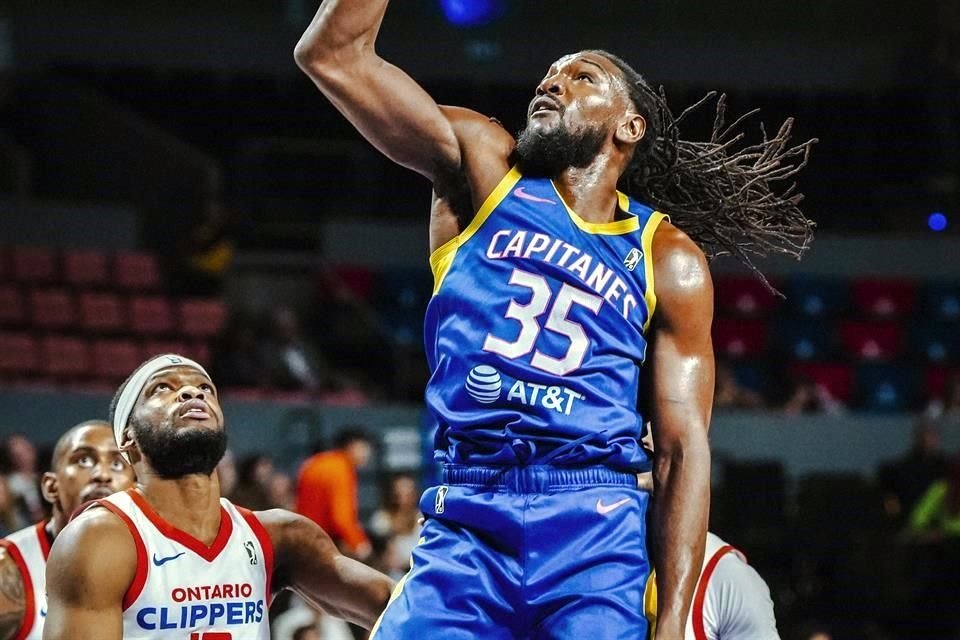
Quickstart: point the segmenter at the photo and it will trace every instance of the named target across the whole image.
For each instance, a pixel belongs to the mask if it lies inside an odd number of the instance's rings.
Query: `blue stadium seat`
[[[938,363],[955,362],[960,360],[960,323],[938,322],[924,322],[920,321],[911,327],[909,333],[909,345],[910,353],[917,359],[932,363]]]
[[[849,284],[845,281],[837,279],[803,275],[798,275],[790,278],[785,282],[782,290],[786,297],[786,302],[788,309],[792,314],[811,317],[818,317],[842,314],[848,310],[850,303],[850,297]]]
[[[920,371],[912,367],[890,364],[865,364],[857,367],[855,373],[855,402],[865,411],[881,413],[890,413],[899,412],[915,408],[919,399],[921,383]]]
[[[960,282],[954,281],[929,282],[920,289],[920,302],[923,315],[945,321],[953,321],[960,320]]]
[[[831,323],[822,319],[807,317],[788,317],[781,320],[775,325],[772,335],[776,352],[787,356],[791,360],[798,360],[803,361],[828,359],[834,351],[833,327]]]
[[[390,268],[382,271],[378,274],[373,293],[373,304],[383,321],[388,327],[395,341],[402,344],[419,343],[422,339],[423,320],[426,308],[432,295],[433,281],[431,272],[427,269],[412,269]]]

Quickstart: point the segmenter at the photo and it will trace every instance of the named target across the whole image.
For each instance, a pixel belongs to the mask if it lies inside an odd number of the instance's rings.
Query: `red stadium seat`
[[[77,379],[90,375],[89,345],[84,339],[55,335],[44,337],[42,344],[42,370],[49,376],[59,379]]]
[[[817,385],[827,390],[831,397],[848,405],[852,396],[854,377],[852,367],[846,364],[836,363],[823,363],[802,362],[793,364],[793,369],[811,380]]]
[[[57,262],[55,252],[51,249],[40,247],[16,247],[12,250],[11,259],[13,276],[15,280],[30,284],[54,282],[57,278]]]
[[[115,256],[113,266],[113,280],[117,287],[131,291],[152,291],[160,288],[161,282],[160,268],[156,257],[152,254],[140,253],[120,253]]]
[[[9,258],[9,252],[6,247],[0,246],[0,282],[6,281],[11,274],[10,266],[8,262]]]
[[[0,326],[19,326],[25,323],[26,318],[23,297],[18,287],[12,284],[0,284]]]
[[[760,320],[750,319],[741,319],[719,318],[713,323],[713,341],[716,352],[731,358],[750,358],[763,355],[766,350],[768,327],[766,323]]]
[[[227,316],[226,306],[222,300],[214,299],[189,299],[181,301],[179,308],[179,317],[180,323],[179,328],[186,336],[204,338],[209,338],[219,335],[225,324]]]
[[[840,336],[843,349],[848,356],[855,360],[887,360],[895,358],[902,352],[904,333],[902,327],[897,324],[888,322],[883,323],[873,322],[847,321],[840,324]]]
[[[916,295],[916,287],[912,281],[869,279],[856,281],[852,285],[852,291],[855,309],[865,316],[880,318],[905,316],[910,314],[914,307]]]
[[[137,335],[147,336],[164,335],[173,333],[173,313],[170,301],[166,297],[154,296],[136,296],[131,299],[129,307],[130,313],[130,324],[132,332]]]
[[[124,339],[100,339],[93,342],[93,373],[97,378],[120,382],[130,375],[141,363],[143,359],[141,352],[134,340]]]
[[[763,316],[768,314],[779,305],[780,299],[768,290],[759,279],[752,277],[718,277],[715,281],[714,289],[717,308],[722,314],[744,316]]]
[[[16,378],[34,373],[38,368],[38,352],[36,340],[27,333],[11,332],[0,332],[0,376],[7,378]]]
[[[106,254],[95,251],[70,251],[63,254],[63,269],[65,282],[77,287],[103,287],[109,283],[109,277],[108,260]]]
[[[125,305],[118,295],[106,292],[84,292],[79,295],[80,317],[80,324],[84,331],[92,333],[118,333],[123,332],[127,325],[127,317]]]
[[[327,279],[322,279],[321,286],[328,288],[332,286],[341,285],[345,287],[360,301],[369,302],[372,296],[374,284],[374,271],[369,267],[361,265],[339,265],[333,267],[331,277],[336,281],[333,283],[327,282]]]
[[[30,291],[30,297],[31,321],[34,327],[45,329],[53,329],[60,330],[72,328],[77,325],[77,312],[74,298],[66,289],[41,289]]]

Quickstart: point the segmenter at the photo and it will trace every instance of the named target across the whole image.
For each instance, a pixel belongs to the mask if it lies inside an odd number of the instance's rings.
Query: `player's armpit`
[[[658,637],[682,638],[687,613],[703,560],[710,496],[710,452],[707,438],[714,390],[714,358],[710,331],[713,311],[713,291],[708,267],[703,254],[689,238],[670,224],[663,223],[654,236],[654,285],[658,301],[653,318],[654,329],[651,356],[651,387],[652,430],[655,447],[655,489],[653,533],[659,551],[656,557],[658,600]]]
[[[116,516],[101,508],[94,508],[82,514],[60,533],[52,546],[47,565],[47,614],[43,636],[45,640],[121,640],[123,631],[122,606],[124,595],[132,583],[137,569],[137,555],[134,541],[128,529]]]
[[[16,636],[22,625],[26,606],[26,597],[23,580],[18,566],[4,546],[0,545],[0,640],[11,640]]]
[[[324,611],[369,629],[385,607],[393,587],[393,581],[387,576],[357,561],[342,555],[327,534],[315,523],[304,517],[284,510],[272,510],[255,513],[267,532],[274,547],[276,568],[273,583],[278,588],[290,588]]]

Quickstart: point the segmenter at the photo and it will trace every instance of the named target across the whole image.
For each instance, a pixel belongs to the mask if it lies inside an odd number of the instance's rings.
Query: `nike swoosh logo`
[[[518,187],[512,192],[516,197],[533,202],[544,203],[554,205],[558,204],[554,200],[543,198],[530,194],[526,193],[523,187]]]
[[[155,566],[159,567],[168,562],[176,559],[185,554],[185,552],[179,552],[181,553],[172,556],[161,558],[157,558],[156,554],[153,555],[153,562]]]
[[[630,501],[630,498],[624,498],[608,505],[604,505],[601,499],[597,499],[596,508],[597,512],[603,515],[606,515],[622,506]]]

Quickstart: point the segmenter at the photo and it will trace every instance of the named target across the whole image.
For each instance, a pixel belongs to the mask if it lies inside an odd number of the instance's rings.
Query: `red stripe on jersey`
[[[137,599],[145,586],[149,565],[149,560],[143,540],[136,526],[127,514],[111,502],[101,500],[95,503],[107,509],[122,519],[131,533],[136,547],[137,559],[136,573],[133,580],[124,595],[122,603],[122,607],[125,612]]]
[[[258,540],[262,549],[264,556],[266,579],[266,596],[268,600],[268,606],[272,598],[271,584],[274,566],[274,550],[271,538],[263,525],[254,513],[247,509],[240,507],[236,507],[238,511],[252,529]]]
[[[736,551],[732,545],[727,544],[721,547],[714,554],[707,563],[702,572],[695,594],[693,604],[692,623],[695,640],[708,640],[704,627],[703,609],[708,583],[718,563],[723,556],[730,552]]]
[[[40,547],[44,561],[48,559],[50,548],[50,541],[47,535],[45,527],[49,521],[44,520],[36,525],[36,531]]]
[[[163,535],[189,549],[208,562],[213,562],[224,549],[233,531],[233,526],[231,517],[221,505],[220,508],[220,523],[218,533],[212,544],[208,546],[193,536],[177,528],[162,518],[138,491],[131,489],[128,493],[136,505],[158,530]]]
[[[35,614],[34,587],[25,561],[18,547],[11,541],[0,539],[0,545],[6,549],[8,554],[16,565],[21,575],[25,592],[25,601],[24,616],[18,633],[13,640],[24,640],[30,633],[34,624]]]

